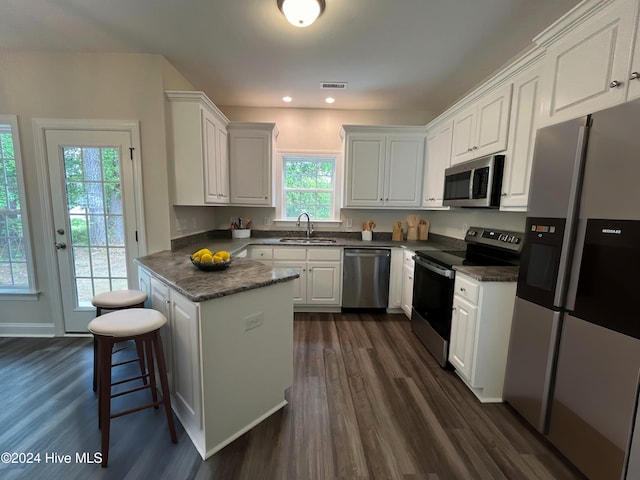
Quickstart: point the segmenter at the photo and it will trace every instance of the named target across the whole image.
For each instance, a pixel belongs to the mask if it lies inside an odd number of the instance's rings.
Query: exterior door
[[[133,171],[133,163],[130,159],[131,133],[126,131],[45,130],[46,152],[49,170],[54,227],[52,239],[56,246],[65,328],[65,332],[86,332],[88,322],[96,315],[91,303],[92,296],[102,292],[135,287],[133,259],[138,256]]]

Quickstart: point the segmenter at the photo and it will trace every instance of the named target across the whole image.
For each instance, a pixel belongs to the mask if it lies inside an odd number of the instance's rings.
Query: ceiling
[[[5,0],[0,3],[0,48],[14,51],[80,52],[135,52],[162,54],[199,90],[203,90],[219,106],[285,107],[402,110],[423,110],[439,113],[516,55],[531,45],[532,38],[580,1],[572,0],[327,0],[325,13],[309,28],[297,28],[290,25],[277,8],[276,0]],[[327,92],[320,89],[320,82],[349,82],[346,91],[329,92],[337,99],[331,107],[324,103]],[[284,95],[294,97],[291,105],[281,102]]]

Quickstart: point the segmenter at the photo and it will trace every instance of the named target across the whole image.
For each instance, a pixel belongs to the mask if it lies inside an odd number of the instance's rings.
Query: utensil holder
[[[372,239],[372,231],[363,230],[362,233],[362,240],[365,241],[371,241]]]
[[[236,239],[241,238],[249,238],[251,235],[251,230],[249,229],[235,229],[233,230],[232,231],[232,238]]]
[[[407,240],[418,240],[418,227],[408,227],[407,230]]]
[[[428,240],[428,225],[420,224],[418,227],[418,234],[419,240]]]
[[[392,241],[402,241],[404,240],[403,235],[403,230],[401,229],[394,229],[392,233]]]

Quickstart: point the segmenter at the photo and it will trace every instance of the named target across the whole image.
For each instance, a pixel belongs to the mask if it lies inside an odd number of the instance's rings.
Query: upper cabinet
[[[227,128],[228,120],[202,92],[180,91],[165,91],[167,100],[168,146],[169,162],[172,166],[173,190],[173,205],[198,205],[229,204],[229,160],[227,152]]]
[[[510,83],[500,87],[495,91],[484,96],[454,116],[451,166],[456,164],[502,151],[507,148],[507,143],[512,86]]]
[[[545,83],[544,87],[545,99],[541,124],[556,123],[607,108],[625,101],[632,71],[629,66],[636,15],[637,0],[615,0],[611,2],[584,2],[585,8],[591,5],[591,10],[571,22],[571,18],[562,19],[540,36],[549,38],[546,59]],[[639,72],[640,64],[636,62],[634,71]],[[640,86],[634,85],[633,92],[640,90]],[[560,36],[563,31],[569,31],[564,36]]]
[[[349,208],[373,207],[382,208],[413,208],[421,206],[421,189],[422,185],[426,131],[425,127],[384,127],[344,125],[342,131],[345,153],[345,186],[344,207]]]
[[[424,172],[423,195],[422,206],[431,209],[449,209],[449,207],[443,207],[444,179],[444,170],[450,166],[452,145],[453,127],[453,121],[450,119],[429,128],[427,136],[427,151]]]
[[[539,63],[531,66],[514,79],[513,98],[511,113],[509,135],[509,145],[505,158],[500,206],[500,210],[527,211],[530,178],[537,127],[541,106],[540,80],[542,72],[542,68]]]
[[[230,197],[232,205],[253,206],[273,206],[273,190],[272,165],[275,148],[275,141],[278,134],[278,129],[274,123],[255,123],[233,122],[228,125],[230,166]]]

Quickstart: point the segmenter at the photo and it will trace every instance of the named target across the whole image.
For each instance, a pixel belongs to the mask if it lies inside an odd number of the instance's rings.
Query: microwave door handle
[[[475,178],[475,169],[471,169],[470,174],[469,188],[468,197],[469,199],[473,199],[473,185]]]

